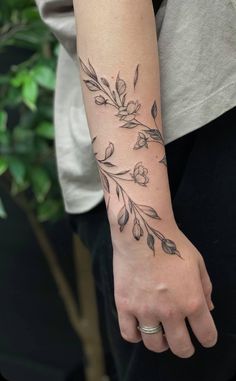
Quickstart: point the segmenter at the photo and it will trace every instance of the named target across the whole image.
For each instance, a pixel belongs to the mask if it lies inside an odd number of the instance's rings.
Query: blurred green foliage
[[[21,49],[28,58],[19,64],[10,66],[7,72],[0,76],[0,183],[6,187],[13,198],[24,197],[28,206],[37,216],[40,221],[56,220],[62,216],[63,209],[60,190],[58,185],[54,153],[54,129],[52,121],[53,101],[53,92],[55,84],[55,71],[57,55],[57,44],[53,36],[40,19],[37,9],[33,1],[29,0],[8,0],[0,3],[0,56],[17,54]],[[7,214],[0,198],[0,218],[5,218]],[[12,119],[11,114],[18,115]]]

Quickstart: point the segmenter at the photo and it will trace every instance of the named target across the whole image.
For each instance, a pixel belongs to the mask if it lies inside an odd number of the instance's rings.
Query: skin
[[[170,257],[160,253],[155,257],[151,256],[140,248],[129,245],[129,255],[127,260],[127,250],[119,245],[119,241],[113,242],[115,254],[114,261],[114,273],[116,290],[115,294],[122,337],[131,342],[139,342],[141,337],[148,349],[157,352],[165,351],[169,347],[173,353],[180,357],[190,357],[195,352],[184,320],[187,316],[194,333],[204,347],[210,347],[215,344],[217,337],[215,325],[209,310],[212,309],[211,296],[212,287],[202,257],[198,251],[178,228],[174,226],[170,229],[186,261],[180,261],[178,257]],[[140,334],[136,328],[137,324],[136,320],[143,326],[155,326],[157,322],[161,321],[165,331],[165,337],[160,332],[155,335]]]
[[[147,223],[175,244],[180,256],[175,253],[167,254],[161,245],[161,239],[155,238],[153,251],[147,243],[145,227],[143,236],[138,239],[133,237],[133,213],[129,212],[129,218],[121,230],[118,221],[123,201],[116,195],[116,184],[108,175],[109,190],[105,182],[104,195],[107,205],[113,245],[113,264],[116,308],[118,312],[121,335],[126,340],[134,343],[142,340],[149,350],[161,353],[169,348],[176,356],[187,358],[193,355],[194,349],[186,324],[187,318],[196,337],[203,346],[208,348],[214,346],[217,340],[217,331],[211,313],[213,306],[211,298],[212,285],[202,256],[176,224],[171,202],[167,170],[162,161],[165,153],[164,144],[149,143],[148,147],[134,148],[142,128],[140,125],[134,128],[120,128],[120,123],[115,108],[109,104],[101,105],[101,98],[94,99],[101,94],[88,88],[85,81],[89,79],[81,67],[84,101],[91,137],[96,139],[93,145],[100,168],[107,148],[111,141],[115,148],[111,158],[116,167],[108,168],[110,172],[133,169],[137,163],[142,162],[142,166],[147,169],[148,181],[143,187],[139,181],[125,181],[119,178],[119,183],[135,203],[149,206],[157,212],[161,219],[145,216]],[[89,59],[99,76],[106,78],[112,88],[115,88],[117,73],[126,82],[128,99],[140,103],[141,107],[138,111],[138,119],[147,125],[157,129],[163,134],[160,101],[160,82],[158,50],[154,15],[151,0],[89,0],[74,1],[77,28],[78,57],[86,64]],[[161,321],[165,334],[161,332],[153,335],[141,334],[137,329],[137,325],[156,326]],[[155,124],[150,110],[155,100],[158,111]],[[134,74],[138,69],[139,75],[134,84]]]

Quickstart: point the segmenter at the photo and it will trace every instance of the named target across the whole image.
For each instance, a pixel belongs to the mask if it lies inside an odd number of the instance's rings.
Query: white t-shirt
[[[236,105],[236,0],[164,0],[156,16],[160,64],[161,92],[161,104],[165,144],[201,127],[222,114]],[[55,33],[62,45],[59,55],[55,101],[56,146],[58,169],[66,210],[71,213],[81,213],[91,209],[103,199],[103,193],[94,157],[92,152],[91,141],[82,97],[80,80],[76,54],[75,20],[73,11],[72,0],[36,0],[43,18]]]

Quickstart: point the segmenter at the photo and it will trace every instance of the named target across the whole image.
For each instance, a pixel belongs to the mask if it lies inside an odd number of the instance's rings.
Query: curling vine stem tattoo
[[[148,170],[143,166],[142,162],[137,162],[133,169],[134,170],[125,170],[114,173],[107,169],[107,167],[112,168],[117,168],[117,166],[110,161],[109,161],[115,150],[114,145],[111,141],[105,151],[104,158],[100,159],[96,158],[97,160],[100,175],[104,190],[109,195],[108,200],[107,209],[109,209],[111,187],[110,182],[111,180],[116,188],[116,194],[119,201],[123,204],[117,216],[117,220],[121,233],[133,216],[133,222],[132,235],[138,242],[144,235],[143,227],[147,234],[146,242],[148,246],[152,251],[155,256],[155,237],[161,241],[162,250],[167,254],[176,255],[183,259],[178,250],[175,243],[171,240],[167,238],[159,231],[155,229],[148,223],[148,219],[161,220],[160,216],[157,214],[156,210],[149,206],[136,203],[131,197],[121,183],[123,181],[131,181],[137,184],[137,185],[146,187],[149,181]],[[96,137],[91,140],[94,145]],[[126,178],[128,174],[131,178]]]
[[[96,105],[101,106],[111,106],[118,110],[118,113],[114,115],[119,118],[119,120],[124,122],[119,128],[132,129],[138,127],[143,127],[146,129],[139,131],[136,143],[133,148],[136,150],[144,148],[142,147],[148,148],[149,143],[156,143],[164,145],[164,139],[157,125],[156,119],[158,114],[157,102],[155,100],[151,108],[151,113],[154,123],[154,128],[148,126],[137,118],[141,105],[138,100],[134,101],[134,100],[127,101],[127,84],[125,80],[120,77],[120,73],[117,74],[115,85],[115,89],[112,89],[107,79],[103,77],[99,78],[94,68],[88,59],[87,66],[80,58],[80,63],[83,71],[90,79],[84,79],[84,83],[91,92],[100,92],[100,94],[95,96],[94,100]],[[137,65],[134,76],[133,83],[134,91],[137,85],[139,77],[139,71],[140,65]],[[166,159],[165,156],[159,161],[162,164],[166,165]]]

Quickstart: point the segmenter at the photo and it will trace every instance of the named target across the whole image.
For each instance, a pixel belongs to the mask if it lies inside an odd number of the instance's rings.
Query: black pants
[[[93,261],[93,270],[98,292],[101,296],[99,304],[102,320],[105,324],[110,350],[115,359],[118,381],[227,381],[233,379],[236,374],[236,107],[209,124],[171,143],[166,146],[167,160],[173,207],[176,220],[181,229],[199,250],[203,256],[213,284],[213,301],[216,307],[212,313],[219,333],[218,343],[212,348],[207,349],[201,346],[190,331],[191,336],[196,349],[195,355],[188,359],[180,359],[169,350],[160,354],[152,352],[146,349],[142,342],[137,344],[131,344],[123,340],[120,335],[115,304],[113,295],[112,246],[109,225],[106,214],[104,202],[92,210],[83,214],[70,216],[72,225],[90,251]]]

